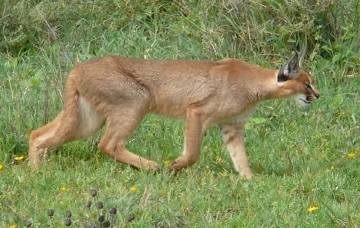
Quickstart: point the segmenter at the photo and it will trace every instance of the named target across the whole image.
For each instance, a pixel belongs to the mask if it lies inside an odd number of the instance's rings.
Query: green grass
[[[167,0],[144,4],[139,1],[116,1],[105,4],[100,1],[80,1],[70,6],[66,1],[19,1],[15,3],[2,2],[0,56],[0,164],[4,167],[0,172],[0,227],[23,226],[25,220],[31,220],[34,227],[61,227],[67,210],[72,212],[73,227],[90,227],[99,214],[94,205],[90,210],[86,208],[87,200],[104,201],[104,214],[112,207],[117,207],[116,227],[355,227],[360,224],[359,159],[360,102],[359,9],[359,1],[322,3],[310,8],[291,0],[288,5],[272,0],[236,4],[231,1],[189,1],[170,4]],[[242,181],[235,171],[216,127],[209,129],[203,143],[200,162],[176,175],[169,173],[164,165],[157,176],[144,170],[134,170],[105,156],[97,147],[101,132],[86,140],[67,144],[55,150],[37,173],[32,172],[25,161],[14,165],[13,158],[27,154],[29,133],[54,118],[61,109],[63,88],[66,75],[76,62],[111,53],[133,57],[159,59],[218,59],[226,57],[237,57],[265,67],[279,67],[292,53],[292,47],[306,41],[309,49],[304,65],[315,77],[322,97],[304,110],[292,101],[267,101],[260,106],[246,129],[246,143],[251,166],[256,176],[252,181]],[[127,143],[129,149],[160,164],[178,157],[182,151],[184,122],[148,115]],[[100,191],[96,199],[91,199],[89,192],[92,188]],[[49,23],[56,35],[54,40],[43,20]],[[46,214],[49,208],[56,210],[52,220]],[[314,205],[320,207],[315,212],[308,212],[308,208]],[[348,153],[356,153],[355,158],[349,158]],[[342,18],[334,21],[333,15]],[[137,192],[130,191],[136,185]],[[135,219],[127,221],[131,214]]]

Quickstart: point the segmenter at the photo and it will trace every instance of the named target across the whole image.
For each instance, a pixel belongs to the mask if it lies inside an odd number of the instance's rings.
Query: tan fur
[[[304,84],[313,84],[313,78],[300,68],[296,75],[283,82],[278,82],[279,70],[266,69],[235,59],[226,59],[219,61],[201,61],[167,60],[162,61],[133,59],[114,56],[107,56],[102,58],[89,61],[77,65],[70,73],[67,79],[63,111],[51,122],[45,126],[32,132],[29,144],[29,157],[31,166],[38,167],[45,153],[54,148],[67,142],[89,137],[106,123],[106,131],[99,144],[99,148],[105,153],[118,161],[139,168],[144,167],[159,171],[159,164],[134,154],[125,149],[126,140],[142,119],[148,113],[154,113],[170,117],[186,119],[184,153],[168,167],[172,170],[180,170],[198,161],[202,140],[206,129],[213,125],[219,125],[222,130],[224,141],[227,146],[236,169],[244,178],[251,178],[252,174],[246,154],[244,143],[244,125],[258,102],[269,99],[296,97],[300,99],[305,99],[309,102],[314,100],[319,96],[313,85],[311,90],[306,88]]]

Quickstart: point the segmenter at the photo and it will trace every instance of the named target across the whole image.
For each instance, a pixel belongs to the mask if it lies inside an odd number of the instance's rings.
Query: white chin
[[[305,101],[307,100],[302,100],[298,99],[296,100],[298,104],[299,103],[301,106],[305,107],[311,104],[310,103],[310,102]]]
[[[292,98],[295,99],[297,103],[298,103],[302,106],[304,107],[310,105],[308,104],[312,103],[306,100],[306,96],[304,95],[297,95]]]

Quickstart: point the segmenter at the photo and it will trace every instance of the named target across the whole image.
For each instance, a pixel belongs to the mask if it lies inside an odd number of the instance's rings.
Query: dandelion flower
[[[25,156],[18,156],[13,159],[18,162],[19,162],[24,160]]]
[[[66,218],[64,221],[64,225],[66,226],[70,226],[72,223],[71,219],[70,218]]]
[[[54,215],[54,210],[52,209],[48,209],[47,211],[47,215],[51,217]]]
[[[117,208],[111,208],[109,211],[109,212],[111,215],[115,215],[117,212]]]
[[[352,152],[348,154],[348,158],[352,159],[355,158],[356,154],[353,152]]]
[[[98,221],[101,223],[103,223],[105,220],[105,216],[103,215],[101,215],[98,217]]]
[[[96,205],[98,209],[103,209],[104,205],[102,201],[99,201],[99,203],[98,201]]]
[[[130,188],[131,193],[132,192],[136,192],[137,190],[137,188],[138,187],[134,186]]]
[[[91,189],[90,193],[91,197],[95,197],[97,194],[97,190],[93,189]]]
[[[105,227],[110,227],[111,223],[108,219],[107,221],[106,221],[102,224],[104,228]]]
[[[66,219],[67,218],[71,218],[72,216],[72,215],[71,211],[66,211],[65,214]]]
[[[308,208],[308,212],[312,213],[313,212],[319,209],[319,207],[314,205]]]
[[[130,222],[134,220],[135,216],[131,214],[130,214],[127,219],[128,222]]]
[[[167,160],[162,163],[166,166],[170,166],[168,165],[172,162],[169,160]]]
[[[8,228],[17,228],[17,226],[15,225],[10,225],[10,227]]]
[[[1,163],[0,166],[0,171],[2,171],[4,167]]]
[[[32,222],[29,220],[25,221],[25,224],[23,224],[27,227],[31,227],[32,226]]]
[[[64,186],[60,187],[60,189],[61,192],[66,192],[67,190],[68,189]]]

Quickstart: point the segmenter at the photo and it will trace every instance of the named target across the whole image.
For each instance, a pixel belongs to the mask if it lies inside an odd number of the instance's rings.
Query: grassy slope
[[[31,219],[37,228],[50,223],[56,228],[62,223],[66,209],[73,211],[73,222],[80,226],[86,226],[95,221],[99,212],[93,208],[88,211],[85,207],[91,187],[100,191],[98,199],[104,202],[106,211],[111,207],[118,207],[117,226],[140,226],[177,227],[185,226],[212,227],[257,227],[261,226],[308,227],[352,226],[360,223],[359,181],[359,155],[351,159],[347,155],[352,152],[359,154],[359,77],[351,62],[322,58],[314,52],[321,52],[317,41],[307,40],[313,48],[309,54],[313,61],[306,60],[305,65],[315,75],[322,98],[305,110],[290,101],[270,101],[261,105],[248,127],[246,142],[251,164],[256,176],[251,182],[241,180],[235,172],[216,128],[211,128],[204,140],[201,160],[194,166],[175,176],[167,172],[165,167],[158,176],[144,171],[136,171],[124,165],[118,164],[101,154],[97,147],[100,133],[88,140],[64,145],[56,151],[38,173],[32,173],[25,162],[18,165],[10,164],[14,157],[27,154],[27,141],[30,131],[54,117],[61,108],[61,99],[64,77],[73,64],[64,57],[65,49],[73,63],[109,53],[145,58],[157,58],[216,59],[229,56],[235,56],[266,67],[278,67],[291,52],[288,48],[292,43],[275,36],[270,21],[261,33],[255,33],[262,19],[253,4],[248,6],[254,43],[249,41],[245,47],[240,36],[229,40],[229,28],[235,29],[234,35],[243,31],[240,22],[220,10],[219,6],[192,3],[180,11],[170,8],[164,13],[159,3],[146,7],[139,4],[132,7],[128,5],[109,6],[83,5],[68,6],[63,2],[53,5],[39,4],[39,9],[52,24],[59,38],[56,42],[46,37],[45,26],[38,17],[34,7],[23,2],[16,7],[31,11],[28,15],[39,24],[35,41],[28,38],[31,42],[25,51],[17,55],[9,54],[11,50],[3,51],[0,57],[0,95],[1,99],[0,120],[1,135],[0,144],[0,162],[4,167],[0,174],[0,227],[7,227],[12,224],[22,225],[24,220]],[[129,149],[159,162],[175,159],[182,151],[184,123],[148,115],[128,142]],[[51,207],[56,211],[51,222],[45,212]],[[63,17],[58,25],[50,19],[62,13]],[[311,214],[306,210],[314,204],[320,208]],[[344,55],[340,46],[333,55]],[[134,215],[133,222],[127,222],[128,215]],[[344,46],[353,46],[352,37]],[[20,52],[9,40],[8,46]],[[134,192],[129,189],[135,185],[138,189]],[[61,191],[60,187],[66,187],[66,191]],[[230,21],[227,26],[219,25]]]

